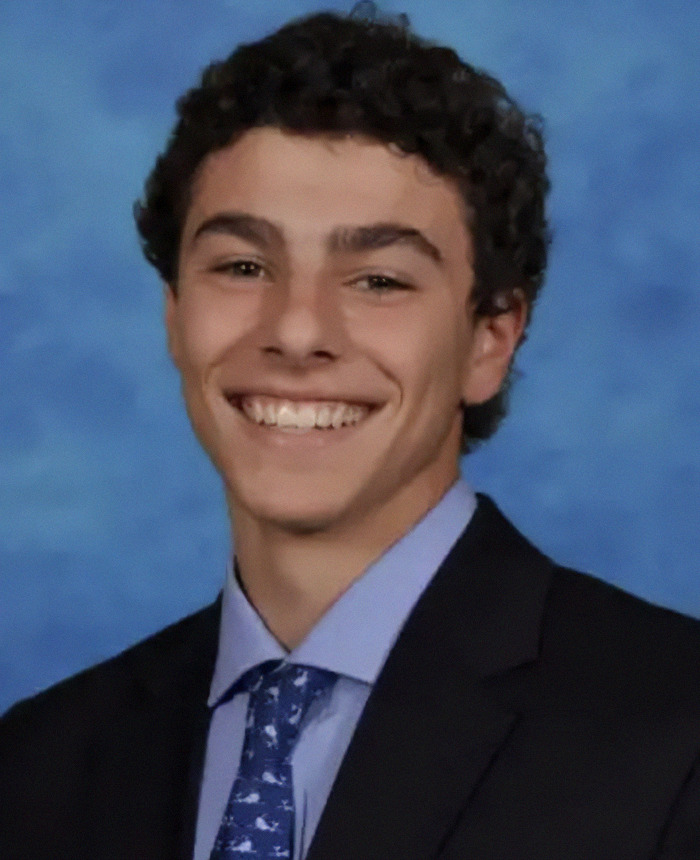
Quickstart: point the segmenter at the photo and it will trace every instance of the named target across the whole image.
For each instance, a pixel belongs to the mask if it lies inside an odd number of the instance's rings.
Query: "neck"
[[[410,503],[412,498],[400,498],[364,517],[362,521],[304,532],[258,518],[242,507],[230,503],[233,537],[240,576],[248,598],[278,641],[290,651],[302,641],[325,613],[367,568],[435,506],[454,481],[456,474],[451,480],[433,488],[429,494],[423,494],[420,503]]]

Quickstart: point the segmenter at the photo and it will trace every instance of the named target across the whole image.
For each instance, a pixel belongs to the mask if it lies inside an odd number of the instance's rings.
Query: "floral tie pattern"
[[[337,677],[334,673],[312,667],[291,664],[280,661],[267,661],[246,672],[233,688],[232,693],[249,690],[245,736],[238,773],[234,782],[211,855],[209,860],[237,860],[241,858],[285,858],[289,860],[293,857],[294,821],[294,803],[291,758],[303,719],[310,705],[332,686]]]

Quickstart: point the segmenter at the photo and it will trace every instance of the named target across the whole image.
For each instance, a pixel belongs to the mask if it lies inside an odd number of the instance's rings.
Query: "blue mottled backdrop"
[[[222,0],[2,0],[0,15],[0,707],[118,650],[211,599],[223,579],[228,530],[218,480],[191,437],[163,342],[160,289],[154,272],[140,259],[130,208],[173,120],[173,101],[207,61],[299,14],[322,8],[312,1],[239,3]],[[513,395],[511,416],[496,438],[464,464],[473,484],[492,493],[521,529],[560,561],[586,569],[650,599],[700,617],[700,74],[700,5],[694,0],[432,0],[386,1],[386,12],[407,11],[419,33],[455,44],[464,57],[498,75],[528,109],[545,115],[554,187],[551,203],[555,239],[548,283],[519,363],[522,375]]]

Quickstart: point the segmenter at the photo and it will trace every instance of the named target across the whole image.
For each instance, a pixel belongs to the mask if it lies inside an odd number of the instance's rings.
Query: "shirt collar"
[[[471,518],[476,506],[475,494],[463,479],[459,479],[435,506],[407,533],[381,555],[328,610],[308,635],[293,651],[289,652],[275,639],[245,595],[229,562],[223,596],[218,654],[210,691],[209,705],[214,706],[244,672],[261,662],[272,659],[287,659],[291,662],[322,668],[370,685],[374,683],[411,610]]]

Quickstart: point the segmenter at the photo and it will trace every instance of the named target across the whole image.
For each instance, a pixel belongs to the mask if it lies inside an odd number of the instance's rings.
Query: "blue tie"
[[[337,676],[333,672],[274,660],[263,663],[247,671],[233,687],[232,693],[249,691],[245,736],[239,767],[209,860],[238,860],[242,858],[293,858],[294,804],[291,758],[303,719],[310,705],[335,682]]]

